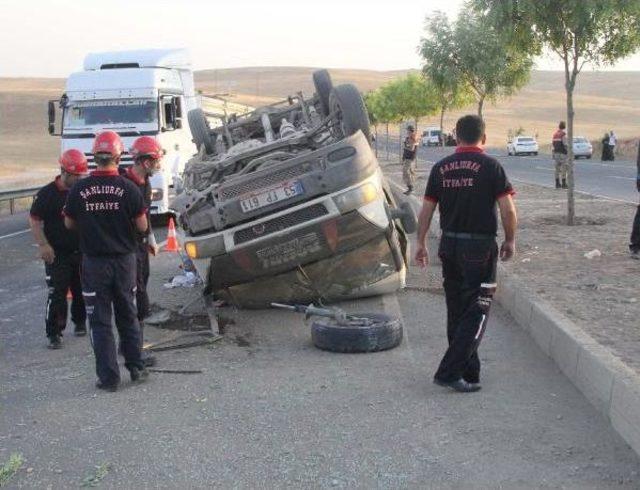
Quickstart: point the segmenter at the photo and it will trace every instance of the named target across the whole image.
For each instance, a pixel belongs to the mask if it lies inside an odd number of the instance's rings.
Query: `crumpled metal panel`
[[[394,275],[399,277],[402,271],[396,267],[393,256],[392,246],[385,236],[381,234],[362,246],[339,255],[334,255],[319,261],[276,276],[264,277],[254,281],[214,291],[214,295],[238,307],[247,308],[267,308],[272,302],[289,303],[332,302],[347,298],[380,293],[379,289],[367,293],[383,280],[392,279]],[[397,289],[400,285],[400,278],[397,283],[390,282],[391,287]]]

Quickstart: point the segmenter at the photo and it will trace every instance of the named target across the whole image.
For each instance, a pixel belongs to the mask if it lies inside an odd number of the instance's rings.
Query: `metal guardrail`
[[[15,189],[4,191],[0,191],[0,202],[9,201],[10,214],[14,214],[15,210],[15,200],[18,199],[33,197],[38,191],[42,186],[37,186],[33,187],[19,189]]]

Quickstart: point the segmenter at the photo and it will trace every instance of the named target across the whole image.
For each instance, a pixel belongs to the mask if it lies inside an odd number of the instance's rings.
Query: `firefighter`
[[[83,256],[81,276],[83,294],[88,314],[91,339],[96,361],[97,388],[109,391],[116,391],[120,382],[120,375],[112,326],[112,308],[127,369],[133,382],[144,380],[148,376],[141,355],[140,331],[135,302],[136,274],[136,232],[146,232],[148,225],[143,198],[137,187],[129,180],[119,175],[118,166],[124,147],[118,134],[112,131],[103,131],[96,136],[93,146],[93,152],[97,169],[70,190],[64,210],[66,228],[77,229]]]
[[[39,254],[45,265],[45,274],[48,291],[45,318],[46,334],[49,341],[48,347],[52,349],[62,348],[62,334],[66,327],[68,306],[66,293],[70,291],[72,296],[71,309],[71,318],[74,325],[74,333],[77,337],[86,335],[86,316],[80,280],[80,269],[81,257],[77,234],[65,228],[62,212],[69,190],[76,182],[87,175],[87,159],[83,153],[75,149],[71,149],[64,152],[59,159],[60,173],[53,181],[39,190],[34,199],[30,212],[29,224],[39,249]]]
[[[438,252],[442,265],[443,284],[446,298],[448,348],[434,376],[434,383],[459,392],[474,392],[480,389],[480,363],[477,350],[485,330],[496,285],[497,259],[510,260],[514,255],[517,218],[512,196],[514,191],[500,163],[485,153],[483,147],[486,141],[484,121],[478,116],[468,114],[457,121],[456,131],[458,144],[455,153],[437,162],[432,168],[425,193],[422,211],[419,218],[417,263],[425,267],[429,260],[426,238],[435,209],[439,207],[442,236]],[[499,251],[496,242],[498,221],[495,207],[499,207],[505,238]]]
[[[134,160],[134,165],[122,172],[123,176],[132,181],[140,191],[147,209],[147,219],[149,223],[148,229],[144,232],[137,234],[136,261],[136,295],[137,317],[140,323],[141,337],[143,343],[143,321],[150,313],[150,304],[147,292],[147,285],[149,277],[149,254],[156,255],[158,248],[150,223],[149,209],[151,205],[151,187],[149,178],[161,168],[161,160],[164,154],[161,145],[152,136],[143,136],[135,140],[129,151]],[[143,354],[143,361],[147,367],[155,365],[155,357]]]

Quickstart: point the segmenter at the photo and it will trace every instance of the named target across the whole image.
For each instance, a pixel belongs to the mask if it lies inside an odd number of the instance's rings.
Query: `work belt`
[[[443,236],[448,238],[467,239],[486,240],[495,238],[495,235],[489,234],[469,233],[465,233],[444,231]]]

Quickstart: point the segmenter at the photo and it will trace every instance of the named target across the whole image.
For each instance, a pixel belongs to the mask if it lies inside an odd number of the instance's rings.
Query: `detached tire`
[[[315,91],[319,98],[322,111],[324,116],[327,117],[330,113],[329,99],[333,86],[331,77],[328,71],[324,69],[320,70],[314,71],[312,75]]]
[[[339,138],[345,138],[354,134],[359,130],[363,132],[367,140],[371,143],[370,122],[367,110],[361,95],[357,88],[351,84],[343,84],[334,87],[330,95],[329,101],[330,111],[335,116],[334,125],[335,136]]]
[[[353,316],[373,319],[374,323],[367,326],[340,326],[332,319],[323,319],[314,321],[311,327],[313,345],[322,350],[341,353],[362,353],[382,351],[392,349],[401,343],[403,335],[403,327],[398,319],[393,319],[387,315],[381,314],[357,314]]]
[[[215,153],[215,146],[214,141],[211,137],[206,118],[201,108],[192,109],[188,114],[188,121],[194,143],[199,151],[201,147],[204,147],[206,153],[210,155]]]

